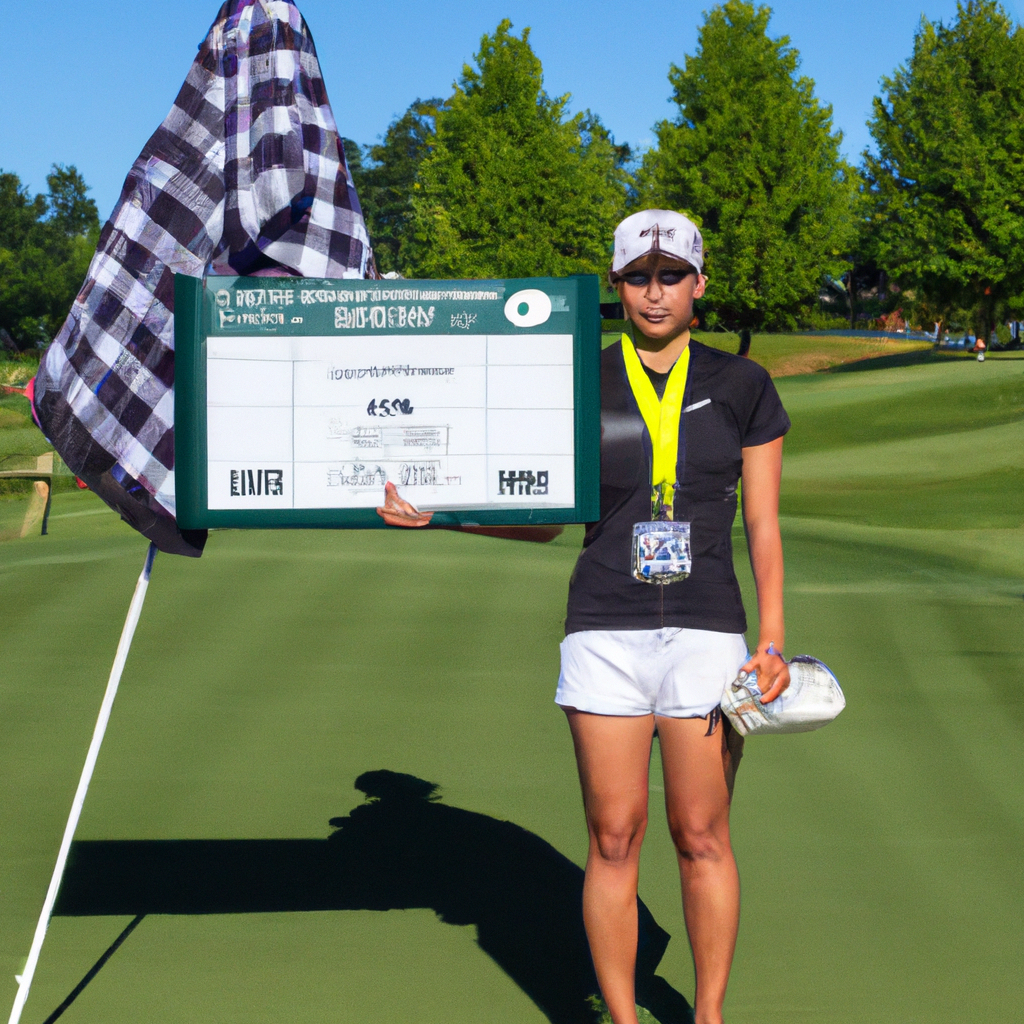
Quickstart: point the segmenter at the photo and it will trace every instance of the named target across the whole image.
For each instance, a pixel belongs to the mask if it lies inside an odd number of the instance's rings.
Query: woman
[[[621,299],[631,332],[602,353],[601,518],[589,526],[571,582],[556,702],[565,709],[574,742],[590,839],[582,910],[597,977],[614,1024],[637,1024],[634,985],[639,855],[647,821],[649,760],[654,733],[660,739],[667,813],[681,871],[684,912],[696,970],[696,1024],[719,1024],[738,927],[739,881],[729,839],[728,808],[742,743],[720,716],[721,695],[740,669],[756,673],[765,702],[774,700],[790,683],[783,657],[783,565],[778,510],[783,436],[790,424],[767,373],[757,364],[690,341],[693,301],[704,293],[702,240],[694,223],[673,211],[647,210],[628,217],[617,227],[610,279]],[[741,480],[744,518],[759,607],[759,639],[750,658],[743,637],[746,621],[732,562],[731,532]],[[382,515],[394,525],[425,525],[429,517],[420,515],[390,488]]]

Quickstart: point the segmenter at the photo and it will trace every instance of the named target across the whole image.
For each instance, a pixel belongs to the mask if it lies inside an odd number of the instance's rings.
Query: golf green
[[[147,914],[61,1017],[73,1022],[543,1022],[542,1005],[571,967],[557,950],[559,899],[573,887],[587,847],[569,734],[553,700],[567,581],[582,534],[576,527],[546,546],[434,531],[214,533],[200,561],[160,556],[85,809],[68,877],[22,1020],[43,1024],[138,912]],[[1024,360],[1007,357],[816,374],[777,381],[794,423],[788,444],[782,506],[787,565],[787,653],[809,652],[829,663],[845,687],[849,707],[834,724],[817,733],[750,740],[738,781],[732,826],[744,885],[742,929],[726,1012],[732,1024],[1005,1021],[1020,1017],[1022,921],[1024,670]],[[49,536],[0,543],[3,642],[0,681],[0,1003],[13,1000],[146,543],[86,492],[55,497]],[[654,753],[651,823],[643,857],[641,897],[672,939],[656,973],[690,999],[693,981]],[[439,785],[435,803],[391,775],[359,779],[381,801],[361,813],[357,777],[383,769]],[[736,560],[752,621],[756,607],[739,529]],[[342,878],[315,874],[333,862]]]

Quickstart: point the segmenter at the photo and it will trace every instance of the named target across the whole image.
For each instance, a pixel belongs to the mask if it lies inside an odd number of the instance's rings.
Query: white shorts
[[[597,714],[623,716],[659,715],[676,718],[704,718],[719,706],[727,684],[732,683],[749,656],[743,635],[696,629],[670,627],[654,630],[597,630],[573,632],[561,642],[561,670],[554,702],[562,706]]]

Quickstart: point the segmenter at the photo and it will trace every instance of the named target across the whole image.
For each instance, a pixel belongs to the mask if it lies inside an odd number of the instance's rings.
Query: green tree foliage
[[[624,211],[628,176],[623,166],[625,156],[595,115],[588,112],[567,116],[568,95],[552,99],[543,90],[542,65],[530,46],[528,28],[517,38],[506,19],[491,36],[483,36],[475,67],[465,66],[452,96],[442,104],[414,105],[390,130],[383,146],[370,153],[389,168],[381,200],[370,192],[371,221],[384,224],[383,246],[398,244],[397,263],[407,277],[505,277],[603,272],[609,262],[613,227]]]
[[[414,187],[421,163],[429,151],[434,132],[434,118],[442,103],[441,99],[417,100],[390,125],[381,143],[366,148],[367,163],[354,143],[356,166],[349,154],[350,145],[346,139],[346,153],[372,241],[377,268],[382,273],[401,270],[400,249],[412,222]]]
[[[878,260],[901,285],[916,290],[918,301],[948,315],[957,307],[975,310],[976,325],[986,336],[1000,310],[1024,313],[1024,55],[1024,34],[993,0],[974,0],[958,5],[956,21],[950,26],[922,19],[909,62],[883,81],[883,96],[876,99],[869,127],[879,154],[865,153],[865,163],[875,202],[871,230]]]
[[[799,57],[786,38],[772,39],[766,34],[771,10],[738,0],[729,0],[707,12],[695,55],[687,57],[682,68],[672,65],[669,76],[679,116],[656,125],[657,146],[645,155],[638,182],[638,198],[642,205],[678,209],[688,213],[701,227],[705,241],[709,279],[706,303],[722,322],[738,328],[791,327],[812,314],[821,281],[826,274],[839,278],[848,269],[843,258],[856,233],[856,173],[838,156],[842,133],[832,131],[831,108],[817,101],[812,80],[798,76]]]
[[[88,188],[75,166],[54,165],[47,179],[48,193],[31,196],[16,174],[0,172],[0,332],[0,338],[22,350],[48,343],[60,328],[83,281],[100,233],[96,205],[87,195]]]

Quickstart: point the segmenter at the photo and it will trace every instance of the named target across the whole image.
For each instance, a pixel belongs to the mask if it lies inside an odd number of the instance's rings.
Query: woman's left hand
[[[780,654],[774,652],[768,653],[769,644],[763,647],[759,646],[748,662],[741,667],[740,671],[748,674],[756,672],[758,688],[761,693],[760,701],[764,704],[771,703],[787,689],[790,683],[790,675],[788,665]]]

